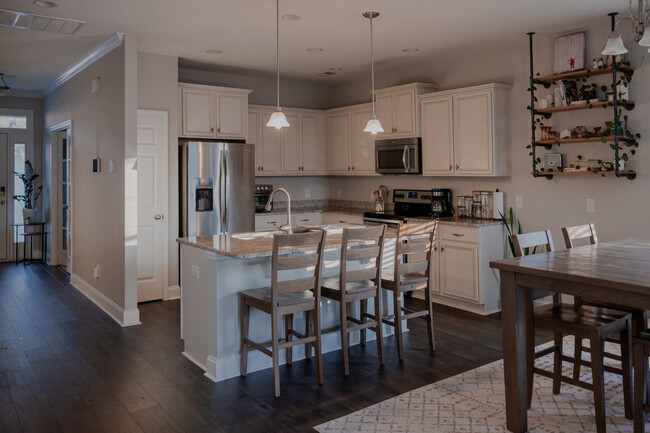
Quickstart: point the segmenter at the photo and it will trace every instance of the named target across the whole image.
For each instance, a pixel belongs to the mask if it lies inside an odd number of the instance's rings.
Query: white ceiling
[[[369,22],[361,13],[371,10],[381,12],[374,24],[376,62],[412,61],[480,43],[525,37],[527,31],[552,34],[600,24],[609,26],[607,13],[613,11],[626,12],[629,0],[323,0],[280,0],[280,14],[296,14],[303,18],[296,21],[280,21],[281,52],[280,57],[282,75],[325,83],[342,82],[366,73],[369,66]],[[70,66],[116,32],[136,34],[140,51],[178,56],[181,65],[220,70],[251,70],[270,73],[275,70],[275,0],[53,0],[60,5],[52,9],[39,8],[27,0],[2,0],[2,8],[88,21],[74,36],[0,27],[0,72],[7,74],[8,85],[17,90],[40,91]],[[315,76],[331,67],[343,67],[336,76],[325,78]],[[419,47],[418,53],[406,54],[401,49]],[[322,53],[307,52],[308,47],[322,47]],[[207,49],[222,50],[222,55],[206,54]]]

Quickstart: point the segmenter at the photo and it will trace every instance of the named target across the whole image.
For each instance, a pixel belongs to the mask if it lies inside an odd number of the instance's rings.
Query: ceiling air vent
[[[321,73],[317,74],[318,76],[327,77],[334,75],[336,75],[336,73],[335,72],[328,71]]]
[[[3,9],[0,9],[0,25],[5,26],[30,30],[34,30],[66,34],[73,34],[86,23],[83,21],[53,17]]]

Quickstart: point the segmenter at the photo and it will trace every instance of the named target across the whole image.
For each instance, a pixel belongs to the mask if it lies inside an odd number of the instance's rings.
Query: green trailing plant
[[[33,167],[28,159],[25,162],[25,173],[13,172],[24,184],[24,195],[14,195],[13,198],[21,204],[26,209],[33,209],[42,191],[42,186],[39,186],[35,191],[34,184],[34,180],[40,176],[34,173]]]

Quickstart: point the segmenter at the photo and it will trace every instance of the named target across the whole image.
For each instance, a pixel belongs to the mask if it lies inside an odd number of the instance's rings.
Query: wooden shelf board
[[[611,175],[615,174],[615,171],[596,171],[598,172],[590,171],[572,171],[570,172],[537,172],[537,176],[552,176],[561,175],[559,176],[568,175],[586,175],[597,176],[603,174],[607,175]],[[619,175],[626,176],[632,174],[637,174],[632,170],[625,170],[623,171],[619,171]],[[531,175],[533,174],[531,171]]]
[[[550,82],[567,79],[571,79],[580,78],[586,77],[588,70],[590,73],[590,75],[601,75],[613,72],[612,71],[612,67],[610,65],[609,67],[600,69],[593,69],[574,71],[558,74],[544,76],[534,77],[534,81],[539,83]],[[634,68],[625,65],[621,65],[617,67],[617,71],[626,72],[630,72],[634,70]]]
[[[614,136],[604,136],[606,137],[594,136],[596,137],[582,138],[561,139],[549,140],[541,140],[534,143],[537,145],[547,145],[569,143],[592,142],[601,142],[601,138],[605,138],[608,142],[610,141],[614,141]],[[633,137],[621,136],[619,138],[620,141],[632,141]]]
[[[548,114],[558,112],[578,110],[589,109],[590,105],[594,108],[605,106],[614,102],[610,101],[601,101],[595,102],[589,104],[569,105],[570,106],[553,107],[542,109],[535,109],[535,114]],[[619,104],[624,105],[635,105],[634,101],[628,100],[619,100]]]

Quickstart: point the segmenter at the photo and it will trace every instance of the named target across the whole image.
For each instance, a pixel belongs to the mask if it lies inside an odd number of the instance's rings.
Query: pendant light
[[[276,0],[276,60],[277,82],[277,102],[276,111],[272,113],[270,118],[266,125],[266,126],[275,128],[279,129],[290,126],[280,106],[280,93],[279,80],[280,76],[279,67],[279,0]]]
[[[374,135],[381,132],[385,132],[379,120],[376,115],[375,106],[375,95],[374,72],[374,62],[373,39],[373,27],[372,23],[373,19],[380,15],[378,12],[367,12],[362,15],[370,20],[370,30],[371,52],[371,74],[372,96],[372,108],[373,112],[363,132],[368,132]]]
[[[609,15],[611,18],[611,32],[605,47],[602,52],[603,55],[608,55],[612,56],[621,55],[627,53],[628,51],[624,45],[623,41],[620,34],[615,30],[616,24],[616,18],[617,13],[610,13]]]

